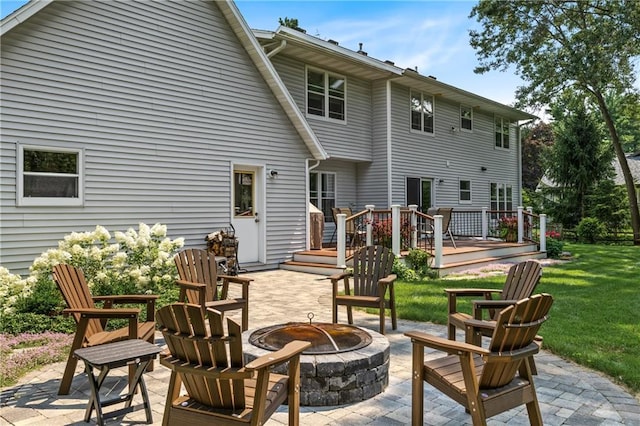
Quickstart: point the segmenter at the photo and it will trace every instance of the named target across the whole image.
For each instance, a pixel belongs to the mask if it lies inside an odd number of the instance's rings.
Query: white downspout
[[[278,53],[285,48],[287,44],[286,40],[282,40],[279,46],[278,46],[271,51],[266,54],[267,57],[270,58]]]
[[[391,101],[391,81],[387,79],[386,84],[386,119],[387,123],[386,127],[387,133],[386,138],[387,136],[387,205],[390,209],[392,202],[392,144]]]

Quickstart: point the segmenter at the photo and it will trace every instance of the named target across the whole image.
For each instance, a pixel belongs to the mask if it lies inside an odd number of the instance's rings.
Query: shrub
[[[417,273],[398,258],[397,257],[394,261],[392,272],[397,275],[398,279],[405,281],[419,281],[420,279]]]
[[[546,241],[547,257],[556,259],[560,257],[562,253],[564,244],[560,237],[559,233],[554,231],[546,232]]]
[[[15,335],[22,333],[37,333],[52,332],[72,334],[76,329],[76,325],[74,319],[70,316],[50,316],[33,313],[15,313],[13,314],[3,315],[0,321],[0,333]]]
[[[396,258],[394,262],[393,272],[403,281],[420,281],[426,278],[433,278],[434,274],[429,265],[429,253],[423,250],[417,249],[411,249],[405,257],[403,262]]]
[[[30,293],[30,287],[26,279],[22,279],[20,275],[11,274],[7,268],[0,266],[0,318],[15,311],[15,306]]]
[[[586,243],[594,243],[604,235],[605,235],[606,231],[604,224],[599,220],[595,218],[588,217],[581,220],[577,228],[577,234],[579,241]]]

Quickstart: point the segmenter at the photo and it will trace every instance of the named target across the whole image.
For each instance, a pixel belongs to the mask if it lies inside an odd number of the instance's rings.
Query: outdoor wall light
[[[443,184],[444,182],[444,178],[443,180],[442,178],[438,180],[439,185],[440,184]]]
[[[487,171],[487,167],[483,166],[481,166],[481,171]]]
[[[268,176],[271,178],[277,178],[278,174],[278,171],[273,169],[269,169],[271,170],[268,170]]]

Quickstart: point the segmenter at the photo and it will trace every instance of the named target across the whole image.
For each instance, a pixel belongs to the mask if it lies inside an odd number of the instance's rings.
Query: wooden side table
[[[102,408],[119,403],[125,403],[125,407],[109,413],[109,417],[114,417],[134,411],[135,407],[132,407],[132,400],[137,388],[140,388],[146,415],[147,423],[152,423],[152,415],[145,383],[143,377],[143,373],[149,364],[161,350],[159,347],[146,341],[138,339],[131,339],[92,347],[77,349],[73,355],[84,362],[86,372],[88,376],[91,390],[91,396],[85,414],[84,421],[89,422],[95,407],[98,426],[104,424]],[[109,400],[101,401],[99,392],[100,388],[111,369],[126,366],[132,364],[136,365],[135,373],[129,387],[128,393]],[[97,377],[94,373],[94,369],[101,371]]]

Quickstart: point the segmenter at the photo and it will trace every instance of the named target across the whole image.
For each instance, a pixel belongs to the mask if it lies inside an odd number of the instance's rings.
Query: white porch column
[[[439,268],[443,266],[443,215],[434,215],[434,232],[433,236],[434,242],[434,267]]]
[[[414,250],[417,246],[417,216],[416,214],[418,205],[413,204],[409,205],[409,209],[411,212],[411,218],[410,222],[411,230],[411,240],[410,247]]]
[[[366,224],[366,245],[371,247],[373,238],[372,239],[373,221],[373,212],[375,208],[375,205],[365,205],[365,209],[368,210]]]
[[[392,219],[392,252],[397,256],[401,255],[400,254],[400,209],[401,205],[391,205]]]
[[[487,240],[488,234],[488,208],[486,207],[482,207],[481,226],[482,227],[481,234],[482,240]]]
[[[517,226],[518,238],[517,242],[520,244],[524,243],[523,242],[524,233],[523,212],[523,207],[518,205],[517,210]]]
[[[546,246],[546,214],[540,214],[540,251],[545,252],[547,251]]]
[[[337,215],[337,229],[336,233],[337,237],[337,268],[346,268],[346,214],[341,213]]]

